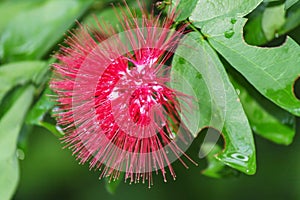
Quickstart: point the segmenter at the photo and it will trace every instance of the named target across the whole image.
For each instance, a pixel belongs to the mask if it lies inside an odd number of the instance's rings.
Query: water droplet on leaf
[[[224,33],[224,35],[226,38],[230,38],[234,35],[234,31],[231,29],[227,31]]]
[[[186,60],[185,59],[180,57],[178,61],[178,63],[183,64],[187,63],[186,62]]]
[[[231,20],[231,24],[234,24],[238,21],[236,19],[232,18]]]
[[[16,154],[19,160],[24,160],[25,158],[25,154],[23,150],[21,149],[17,149]]]
[[[239,153],[235,153],[231,154],[231,157],[238,160],[246,162],[249,160],[249,157]]]
[[[199,73],[197,73],[196,76],[197,79],[202,79],[202,75]]]

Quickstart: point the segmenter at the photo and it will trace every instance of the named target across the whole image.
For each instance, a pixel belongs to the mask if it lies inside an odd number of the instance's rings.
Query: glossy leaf
[[[45,121],[40,121],[36,124],[34,124],[40,126],[46,129],[51,133],[58,138],[60,138],[65,135],[65,134],[62,129],[58,126],[47,122]]]
[[[55,104],[54,100],[51,99],[50,95],[53,95],[53,92],[48,88],[46,88],[46,89],[43,93],[39,99],[35,104],[28,114],[26,118],[26,123],[34,125],[38,125],[43,119],[46,113],[51,110],[54,106]]]
[[[40,2],[22,12],[18,13],[16,17],[12,19],[5,29],[0,39],[0,57],[3,62],[8,62],[22,60],[38,59],[45,55],[56,42],[61,38],[63,34],[74,22],[77,19],[81,16],[90,5],[91,1],[79,0],[68,0],[64,1],[56,0],[49,0],[44,2]]]
[[[24,62],[19,62],[7,64],[0,67],[0,103],[7,92],[17,85],[20,85],[25,84],[31,81],[32,82],[36,84],[40,83],[40,81],[42,81],[44,75],[47,71],[48,70],[46,62],[38,61],[28,61]]]
[[[209,149],[210,152],[207,155],[207,159],[208,165],[206,169],[202,171],[202,174],[210,177],[217,178],[221,178],[220,171],[222,171],[226,165],[220,161],[215,158],[215,154],[216,156],[220,151],[221,153],[222,148],[218,145],[214,145],[214,148],[211,150]]]
[[[192,32],[186,36],[176,51],[172,65],[173,87],[178,90],[196,98],[198,108],[193,108],[195,112],[200,114],[199,118],[190,112],[183,112],[183,116],[187,116],[186,125],[195,136],[203,127],[213,127],[221,132],[226,144],[225,149],[216,156],[220,161],[229,166],[248,174],[254,174],[256,169],[255,156],[255,149],[251,129],[244,112],[233,87],[230,82],[224,68],[217,55],[207,42],[203,39],[199,33]],[[187,47],[192,48],[187,51]]]
[[[283,25],[281,21],[280,24],[275,20],[269,15],[265,13],[266,10],[270,10],[268,12],[272,14],[272,13],[276,13],[276,9],[274,10],[273,11],[274,6],[276,8],[280,7],[280,9],[279,10],[283,8],[282,4],[278,4],[281,2],[277,1],[267,1],[265,0],[264,3],[260,4],[256,9],[247,16],[247,22],[244,27],[244,38],[247,43],[247,44],[259,46],[265,45],[270,41],[280,36],[279,33],[279,28]],[[285,11],[283,9],[282,15],[278,16],[276,16],[277,18],[276,19],[280,17],[283,17],[283,21],[285,20],[285,16],[284,15]],[[272,29],[268,29],[269,24],[266,23],[270,22],[275,25],[269,27]],[[269,32],[269,37],[268,39],[265,32]],[[265,27],[263,27],[263,20],[265,24]],[[269,12],[272,11],[274,12]]]
[[[27,115],[26,119],[26,123],[30,125],[35,125],[43,127],[50,131],[54,135],[59,138],[64,135],[63,131],[57,126],[46,121],[45,116],[50,110],[52,110],[55,105],[55,100],[51,99],[51,95],[53,95],[53,92],[47,87],[39,99],[32,108]]]
[[[207,164],[206,169],[202,170],[202,174],[209,177],[214,178],[230,177],[231,176],[239,173],[238,171],[225,165],[224,163],[217,159],[216,160],[216,155],[222,151],[222,146],[224,146],[225,145],[220,143],[223,142],[219,139],[216,144],[215,139],[215,138],[219,138],[220,133],[212,128],[208,128],[203,131],[201,131],[201,135],[195,140],[198,140],[203,141],[201,145],[201,149],[198,155],[200,159],[201,158],[206,158]],[[211,139],[207,139],[207,134],[209,134],[210,138]]]
[[[234,18],[238,17],[242,17],[249,13],[257,7],[262,1],[263,0],[250,0],[246,1],[242,0],[234,0],[236,1],[228,0],[198,0],[198,2],[194,10],[191,15],[190,19],[194,22],[195,22],[195,25],[202,26],[201,24],[203,24],[210,20],[217,18],[231,17]]]
[[[294,5],[294,4],[299,3],[299,0],[286,0],[285,3],[285,9],[288,9]]]
[[[249,120],[251,127],[255,133],[269,140],[279,144],[287,145],[291,144],[295,135],[294,124],[295,126],[295,117],[291,114],[284,110],[280,108],[265,98],[250,85],[246,80],[236,73],[232,72],[230,73],[233,74],[231,81],[235,87],[239,96],[240,101],[243,104],[244,110]]]
[[[267,39],[269,40],[274,39],[278,31],[283,25],[285,22],[285,8],[284,10],[285,5],[284,4],[280,4],[282,5],[279,5],[271,7],[267,7],[263,13],[262,18],[262,28],[264,32]]]
[[[278,30],[278,34],[284,34],[292,30],[298,26],[300,25],[300,1],[299,1],[287,10],[287,17],[284,25]]]
[[[172,10],[172,9],[176,8],[176,10],[178,14],[177,18],[176,16],[176,21],[181,21],[185,20],[190,17],[195,8],[195,7],[197,4],[198,0],[174,0],[172,1],[171,2],[171,9],[170,9],[169,5],[168,8],[167,6],[165,10]]]
[[[203,175],[213,178],[222,178],[236,176],[240,173],[234,169],[227,166],[223,163],[221,161],[217,160],[215,156],[220,152],[221,152],[222,148],[217,144],[218,145],[214,145],[213,149],[208,153],[206,158],[207,160],[208,165],[202,172]],[[213,144],[207,144],[209,146]],[[205,149],[205,148],[206,147],[202,148]]]
[[[0,178],[0,189],[1,199],[6,200],[11,198],[16,188],[19,177],[19,172],[16,152],[18,135],[21,129],[25,115],[31,104],[33,99],[34,90],[34,86],[27,86],[22,89],[22,93],[7,113],[1,118],[0,123],[0,171],[1,169]]]
[[[282,0],[263,0],[264,3],[276,2],[280,2]]]
[[[211,45],[236,69],[262,94],[279,106],[295,115],[300,116],[300,101],[295,96],[293,89],[294,82],[300,74],[300,49],[299,45],[291,39],[289,37],[283,46],[275,48],[262,48],[250,46],[244,42],[242,35],[242,30],[246,20],[244,19],[238,19],[234,25],[229,17],[224,19],[214,20],[212,29],[212,24],[205,25],[202,30],[204,34],[206,34]]]
[[[265,35],[264,31],[262,29],[262,20],[263,12],[259,13],[255,16],[254,17],[249,19],[244,28],[244,38],[247,43],[251,45],[257,45],[257,46],[265,44],[269,41],[268,40]]]
[[[268,42],[281,36],[288,33],[290,31],[300,25],[300,2],[299,2],[287,10],[285,4],[271,4],[271,7],[267,4],[262,4],[258,7],[248,16],[248,20],[244,28],[244,35],[245,41],[249,44],[258,46],[267,44]]]

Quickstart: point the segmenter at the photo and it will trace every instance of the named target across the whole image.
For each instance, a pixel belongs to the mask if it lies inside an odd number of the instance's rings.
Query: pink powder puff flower
[[[62,45],[60,52],[56,56],[60,62],[53,64],[54,74],[50,84],[57,95],[57,109],[55,114],[59,126],[63,127],[65,135],[62,139],[73,152],[81,163],[90,162],[90,168],[102,170],[101,177],[109,176],[113,179],[117,179],[122,171],[125,172],[125,180],[130,178],[130,182],[136,182],[148,180],[150,186],[153,182],[152,171],[161,172],[166,182],[166,166],[175,180],[175,174],[170,162],[179,159],[186,166],[180,157],[190,143],[191,137],[182,123],[180,112],[189,106],[182,106],[181,101],[187,102],[187,96],[170,88],[170,68],[164,65],[173,53],[180,40],[185,26],[181,26],[178,31],[172,30],[172,24],[175,17],[175,11],[161,22],[158,18],[143,11],[141,19],[132,14],[128,7],[119,18],[124,31],[118,34],[110,26],[98,24],[98,31],[94,28],[86,28],[79,24],[79,29],[66,40],[67,47]],[[180,142],[186,147],[181,148]],[[110,37],[104,36],[105,32]]]

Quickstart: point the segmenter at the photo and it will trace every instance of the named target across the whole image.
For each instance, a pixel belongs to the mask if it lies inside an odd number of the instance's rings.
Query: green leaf
[[[262,45],[267,43],[268,41],[262,29],[262,19],[263,13],[259,13],[254,17],[249,19],[244,28],[244,38],[247,43],[251,45]]]
[[[66,30],[71,27],[75,20],[85,12],[92,1],[78,0],[68,0],[64,1],[56,0],[49,0],[47,1],[39,2],[22,12],[18,13],[16,17],[12,19],[5,29],[0,39],[0,57],[3,62],[8,62],[20,60],[26,60],[39,59],[47,53],[51,48],[63,35]]]
[[[18,135],[21,129],[25,115],[31,104],[33,99],[34,90],[34,86],[27,86],[22,89],[22,93],[7,113],[1,118],[0,123],[0,171],[1,169],[0,178],[0,187],[1,199],[6,200],[11,198],[16,188],[18,182],[19,176],[19,172],[16,152]]]
[[[189,17],[190,17],[195,8],[195,7],[197,4],[198,0],[175,0],[171,1],[171,9],[177,8],[176,9],[178,16],[176,17],[176,21],[181,21],[185,20]],[[164,9],[168,11],[170,8],[169,6]]]
[[[206,127],[212,127],[221,132],[226,144],[225,148],[221,153],[216,156],[220,161],[229,166],[247,174],[254,174],[256,169],[255,150],[251,129],[233,86],[231,84],[223,66],[214,50],[209,45],[201,36],[199,33],[188,33],[176,51],[172,65],[172,77],[173,87],[177,90],[192,96],[196,99],[196,107],[193,107],[194,112],[183,112],[183,119],[186,125],[195,137],[200,130]]]
[[[55,103],[53,99],[51,99],[51,95],[54,95],[53,91],[51,90],[47,87],[39,99],[32,108],[27,115],[26,119],[26,123],[30,125],[35,125],[43,127],[50,131],[52,134],[59,138],[64,135],[63,131],[57,126],[53,124],[46,122],[46,119],[44,119],[47,113],[51,110],[52,110],[55,105]]]
[[[231,71],[232,77],[231,81],[235,87],[239,96],[241,102],[243,106],[252,128],[255,133],[269,140],[279,144],[287,145],[291,144],[295,135],[295,131],[293,128],[295,124],[295,117],[291,114],[275,105],[264,97],[258,92],[242,77],[235,72]]]
[[[236,1],[228,0],[198,0],[198,2],[193,12],[192,13],[190,18],[195,24],[196,25],[200,27],[205,23],[210,20],[217,18],[231,17],[232,18],[242,17],[246,15],[256,8],[262,1],[263,0],[250,0],[246,1],[242,0],[234,0]]]
[[[221,161],[217,160],[215,156],[222,151],[222,148],[217,144],[218,145],[210,144],[203,144],[208,146],[208,150],[209,152],[206,157],[208,164],[207,168],[202,171],[202,174],[209,177],[214,178],[221,178],[234,176],[238,175],[238,172],[235,170],[231,168],[230,168],[223,163]],[[212,150],[210,150],[210,146],[213,145],[214,145]],[[205,149],[205,145],[204,148],[202,149]]]
[[[257,46],[266,44],[276,38],[282,35],[286,34],[293,29],[300,25],[300,2],[299,2],[287,10],[286,11],[283,4],[274,3],[270,4],[262,4],[256,9],[248,16],[248,20],[244,28],[244,33],[245,41],[249,44],[253,45],[257,45]]]
[[[38,122],[38,124],[34,124],[45,128],[49,131],[55,136],[58,138],[60,138],[65,135],[63,131],[59,126],[49,123],[45,121],[42,121]]]
[[[285,22],[285,6],[286,5],[282,4],[280,5],[279,5],[271,7],[267,7],[263,13],[262,18],[262,28],[264,32],[266,37],[268,40],[272,40],[276,35],[278,31],[283,25]]]
[[[222,176],[220,173],[224,168],[226,165],[220,161],[215,158],[215,155],[219,153],[222,150],[220,146],[219,145],[209,144],[209,146],[214,145],[214,147],[212,150],[208,149],[207,157],[208,165],[206,169],[202,171],[202,174],[213,178],[221,178]]]
[[[191,14],[194,10],[197,4],[198,0],[180,0],[180,1],[177,6],[177,11],[178,9],[179,14],[176,19],[177,21],[181,21],[186,19],[191,16]]]
[[[232,24],[230,18],[214,20],[213,24],[208,24],[204,26],[202,30],[204,34],[206,34],[210,43],[230,64],[246,78],[259,92],[279,106],[295,115],[300,116],[300,101],[295,96],[293,89],[294,82],[300,74],[300,49],[299,45],[288,37],[286,42],[283,46],[275,48],[262,48],[250,46],[244,42],[242,35],[242,30],[246,20],[244,19],[238,19],[236,23]],[[228,35],[229,32],[233,34]]]
[[[0,166],[1,173],[0,176],[0,185],[1,199],[6,200],[10,200],[14,193],[16,189],[19,179],[19,169],[18,160],[16,156],[13,156],[13,157],[5,159],[6,160],[0,160],[1,161]]]
[[[282,0],[263,0],[264,3],[276,2],[280,2]]]
[[[50,96],[54,94],[51,90],[47,87],[43,93],[40,98],[35,104],[28,114],[26,118],[26,123],[34,125],[39,125],[42,120],[43,120],[45,115],[54,107],[55,103],[54,101]]]
[[[299,3],[299,0],[286,0],[285,3],[285,9],[288,9],[294,5],[294,4]]]
[[[48,68],[46,64],[46,62],[38,61],[26,61],[24,62],[19,62],[7,64],[0,67],[0,103],[7,92],[17,85],[23,85],[31,81],[32,82],[36,84],[38,84],[42,81],[43,77],[48,70]]]
[[[285,23],[281,28],[282,29],[278,30],[278,34],[284,34],[292,30],[298,26],[300,25],[300,1],[299,1],[287,10],[287,17]]]
[[[16,13],[22,12],[24,10],[29,8],[32,3],[31,1],[19,1],[18,3],[11,1],[0,2],[0,33],[1,35],[5,27],[14,16],[15,18]]]

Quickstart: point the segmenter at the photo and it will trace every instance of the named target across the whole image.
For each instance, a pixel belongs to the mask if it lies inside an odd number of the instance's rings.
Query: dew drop
[[[249,160],[249,157],[245,155],[238,153],[234,153],[230,155],[232,156],[231,157],[238,160],[246,162]]]
[[[202,79],[202,75],[199,73],[197,73],[196,76],[197,79]]]
[[[56,130],[57,130],[61,133],[63,134],[63,129],[59,126],[57,125],[55,126]]]
[[[185,64],[186,62],[186,60],[185,59],[180,57],[178,60],[178,63],[181,64]]]
[[[234,31],[231,29],[227,31],[224,33],[224,35],[226,38],[230,38],[234,35]]]
[[[18,159],[20,160],[24,160],[25,158],[25,154],[23,150],[21,149],[17,149],[16,154]]]
[[[238,21],[234,18],[231,19],[231,24],[234,24]]]
[[[58,108],[57,106],[53,108],[53,112],[58,112],[59,110],[59,106]]]
[[[169,134],[170,139],[174,140],[176,138],[176,134],[177,133],[171,132],[170,136]]]

